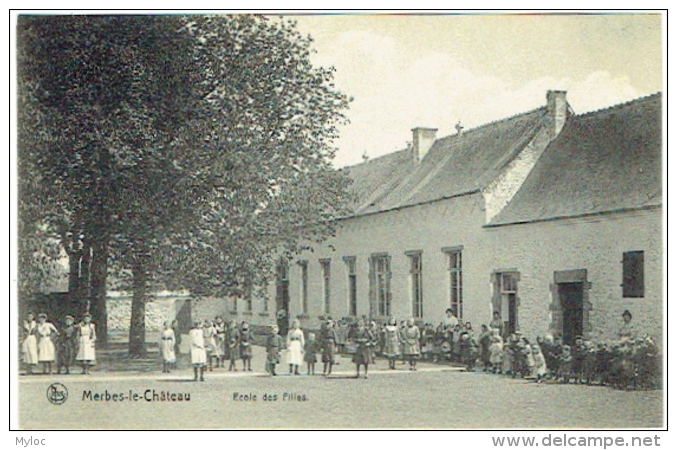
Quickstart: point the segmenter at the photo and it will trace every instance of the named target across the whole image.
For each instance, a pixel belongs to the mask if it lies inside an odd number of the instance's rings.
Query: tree
[[[303,240],[321,240],[333,231],[336,217],[347,212],[347,178],[331,167],[338,124],[344,122],[348,99],[332,83],[333,69],[313,68],[309,60],[311,39],[300,35],[291,22],[256,15],[180,17],[170,16],[23,18],[19,23],[20,49],[20,83],[30,94],[26,107],[44,119],[27,125],[36,139],[24,156],[33,163],[43,190],[54,194],[55,212],[44,218],[69,254],[73,293],[88,292],[95,319],[105,327],[105,283],[108,270],[131,271],[133,295],[129,354],[139,356],[145,355],[145,305],[148,286],[181,287],[199,295],[240,295],[252,286],[267,283],[277,254],[293,254]]]
[[[105,344],[107,317],[105,299],[111,234],[118,208],[116,179],[119,168],[132,166],[150,150],[171,140],[178,123],[189,117],[191,90],[190,72],[184,72],[182,55],[187,53],[179,37],[181,18],[152,16],[21,16],[17,24],[19,86],[26,94],[22,106],[26,116],[40,119],[20,123],[21,136],[32,136],[29,145],[21,145],[20,160],[35,171],[22,178],[34,177],[43,192],[49,193],[56,208],[40,217],[59,237],[68,255],[71,272],[69,287],[71,295],[90,302],[91,311],[101,330],[101,339]]]
[[[196,120],[188,125],[181,144],[192,150],[181,164],[192,174],[195,185],[200,186],[199,223],[173,239],[165,251],[172,263],[177,282],[195,293],[217,296],[242,295],[253,285],[261,286],[268,283],[280,252],[292,255],[304,241],[322,239],[333,232],[336,218],[348,212],[347,177],[331,167],[338,125],[347,121],[343,114],[350,100],[334,87],[333,68],[316,68],[309,62],[312,40],[299,34],[293,21],[274,20],[264,17],[239,15],[214,17],[204,16],[192,18],[186,27],[198,43],[194,48],[194,57],[202,78],[200,82],[205,100],[196,112]]]

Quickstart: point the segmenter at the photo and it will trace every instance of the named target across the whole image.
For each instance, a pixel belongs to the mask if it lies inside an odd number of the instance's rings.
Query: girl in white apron
[[[24,337],[21,348],[22,354],[22,359],[27,368],[26,374],[29,375],[33,373],[33,369],[37,365],[38,361],[37,330],[37,324],[33,313],[28,313],[26,320],[24,320],[22,329]]]
[[[82,374],[90,374],[90,367],[94,365],[96,361],[95,349],[96,337],[95,325],[91,321],[91,315],[87,313],[83,316],[83,320],[79,327],[79,346],[76,360],[79,361],[82,367]]]

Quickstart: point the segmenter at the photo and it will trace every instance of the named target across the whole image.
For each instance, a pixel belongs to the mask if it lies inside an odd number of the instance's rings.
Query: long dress
[[[547,372],[547,367],[543,353],[540,351],[536,351],[538,352],[533,352],[534,368],[533,367],[534,374],[540,378],[544,377]]]
[[[212,326],[207,326],[203,328],[203,336],[205,344],[205,348],[208,356],[221,357],[221,350],[217,344],[216,339],[217,330]]]
[[[495,336],[499,339],[494,339],[491,344],[489,348],[490,356],[489,361],[497,370],[500,369],[502,370],[503,354],[503,346],[502,339],[500,339],[500,336]]]
[[[176,363],[175,342],[175,337],[174,330],[170,328],[163,330],[161,337],[161,350],[163,361],[166,363]]]
[[[300,328],[296,328],[290,330],[287,336],[288,364],[299,365],[303,364],[303,350],[305,343],[303,332]]]
[[[240,358],[239,344],[240,338],[240,332],[237,326],[232,326],[228,331],[228,359],[234,361]]]
[[[206,365],[207,359],[205,348],[204,337],[202,328],[192,328],[189,334],[191,346],[191,363],[197,367]]]
[[[419,328],[415,325],[407,328],[404,332],[404,336],[403,355],[411,357],[420,355],[420,344],[419,346],[420,333]]]
[[[335,362],[336,346],[339,340],[338,334],[335,328],[326,328],[321,338],[322,340],[321,344],[322,348],[322,362],[334,364]]]
[[[216,333],[216,344],[219,349],[221,356],[225,359],[229,359],[229,355],[226,336],[226,324],[222,322],[220,323],[216,322],[214,326]]]
[[[317,354],[319,347],[319,342],[315,340],[311,341],[307,341],[305,346],[304,361],[307,363],[317,363]]]
[[[24,321],[23,324],[24,339],[22,343],[22,359],[25,364],[34,365],[38,363],[38,350],[36,332],[37,334],[37,323],[34,321]]]
[[[240,350],[240,358],[243,360],[248,360],[252,358],[252,336],[251,331],[247,329],[248,330],[242,330],[240,334],[239,346]]]
[[[272,334],[267,337],[266,343],[266,349],[267,355],[265,368],[267,372],[274,372],[275,366],[277,364],[280,362],[280,350],[283,344],[282,337],[276,334]]]
[[[357,346],[357,347],[352,359],[353,363],[360,365],[360,364],[365,365],[369,364],[371,355],[370,347],[373,340],[373,336],[369,329],[366,328],[362,329],[357,328],[354,332],[353,338]]]
[[[63,328],[57,340],[57,362],[59,367],[64,366],[68,367],[74,364],[77,353],[79,336],[78,335],[78,327],[71,325]]]
[[[56,358],[55,346],[51,336],[53,332],[58,334],[57,330],[53,324],[48,322],[37,325],[38,345],[38,358],[39,362],[54,362]]]
[[[385,343],[383,352],[385,357],[390,358],[398,358],[400,355],[400,339],[398,333],[398,327],[394,325],[387,325],[385,328]]]
[[[85,324],[84,323],[79,326],[79,346],[76,360],[86,362],[93,364],[96,359],[95,349],[96,335],[95,325],[93,323]]]
[[[634,326],[630,323],[632,322],[624,322],[622,326],[619,331],[619,338],[621,342],[622,342],[633,339],[635,337],[635,333]]]

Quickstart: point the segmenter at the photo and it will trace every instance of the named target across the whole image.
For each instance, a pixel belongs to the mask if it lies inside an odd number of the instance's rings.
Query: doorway
[[[518,283],[520,278],[520,274],[517,270],[511,269],[495,270],[492,274],[491,279],[493,286],[492,312],[498,312],[502,322],[503,336],[505,340],[511,334],[519,330],[519,313],[520,299],[518,295]]]
[[[584,286],[583,282],[569,282],[567,283],[557,283],[558,295],[561,307],[562,315],[562,339],[564,344],[573,345],[576,336],[583,335],[584,292]]]

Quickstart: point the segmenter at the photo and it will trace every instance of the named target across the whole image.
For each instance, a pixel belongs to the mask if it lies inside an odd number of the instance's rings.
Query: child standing
[[[426,361],[428,360],[432,360],[434,342],[435,332],[431,323],[426,323],[421,333],[421,341],[420,339],[421,348],[422,360]]]
[[[221,355],[219,367],[225,367],[225,360],[228,354],[226,342],[227,342],[226,335],[226,325],[221,316],[216,316],[214,326],[216,333],[216,344],[218,348]]]
[[[409,370],[417,371],[416,362],[420,355],[420,347],[419,343],[420,337],[420,330],[415,324],[414,318],[408,320],[408,323],[405,332],[405,339],[403,347],[403,353],[410,364]]]
[[[243,321],[241,327],[240,339],[239,342],[240,356],[243,362],[243,371],[252,371],[251,367],[252,351],[252,336],[248,322]]]
[[[91,323],[91,315],[87,312],[83,317],[83,322],[78,326],[79,345],[76,360],[80,361],[83,374],[89,374],[90,367],[94,365],[96,360],[95,348],[96,336],[95,324]]]
[[[355,378],[359,378],[360,366],[364,364],[365,370],[365,379],[368,378],[368,368],[370,361],[370,346],[373,339],[371,331],[365,324],[364,319],[359,319],[357,328],[353,329],[349,337],[358,345],[353,356],[353,362],[356,366],[356,374]]]
[[[216,359],[216,365],[218,368],[220,361],[221,353],[216,343],[216,330],[211,321],[209,320],[205,320],[203,328],[203,336],[208,364],[209,368],[209,371],[213,371],[213,360]]]
[[[163,360],[163,373],[170,373],[169,369],[171,365],[175,364],[176,360],[175,347],[175,334],[170,322],[166,321],[164,323],[164,329],[161,335],[161,341],[160,343],[161,353]]]
[[[560,362],[559,367],[559,378],[561,378],[560,383],[569,383],[571,375],[573,359],[571,353],[571,347],[568,345],[563,345],[561,349],[561,354],[559,358]]]
[[[396,369],[396,362],[400,354],[400,339],[396,319],[391,318],[385,328],[385,337],[384,356],[388,359],[389,365],[389,369],[394,370]]]
[[[305,347],[304,360],[307,364],[307,375],[314,375],[314,370],[317,359],[318,343],[315,338],[315,334],[311,332],[308,337]]]
[[[323,370],[323,375],[327,375],[331,374],[332,368],[335,363],[335,356],[338,340],[338,334],[335,328],[334,320],[328,319],[321,339],[322,354]]]
[[[544,355],[539,345],[535,343],[532,347],[532,351],[534,364],[534,373],[536,377],[536,382],[540,384],[545,377],[547,373],[547,367]]]
[[[240,333],[237,324],[236,320],[231,320],[228,333],[228,343],[230,363],[229,366],[229,371],[237,371],[236,364],[237,359],[239,359],[239,347]]]
[[[37,365],[38,361],[37,330],[37,322],[35,321],[35,317],[33,313],[28,313],[26,319],[23,323],[23,328],[22,357],[23,361],[27,368],[26,374],[29,375],[33,373],[33,368]]]
[[[289,374],[300,375],[298,370],[303,361],[303,349],[305,346],[305,341],[303,332],[301,329],[299,320],[295,319],[292,323],[291,327],[287,335],[287,350],[289,369]]]
[[[51,374],[52,364],[56,359],[55,345],[52,339],[52,334],[58,336],[58,332],[55,326],[51,322],[47,322],[47,316],[43,313],[38,316],[37,336],[38,338],[38,359],[43,365],[43,374]]]
[[[65,319],[65,324],[57,340],[57,374],[61,374],[61,367],[65,367],[65,373],[68,374],[70,373],[69,369],[74,363],[78,345],[78,337],[77,330],[74,324],[74,318],[68,314]]]
[[[480,360],[484,367],[482,371],[487,372],[491,366],[490,359],[491,332],[487,326],[483,324],[481,327],[481,332],[479,336],[480,356]]]
[[[282,337],[278,335],[279,329],[275,323],[271,328],[271,332],[266,341],[266,350],[267,354],[266,363],[266,371],[272,376],[276,376],[275,368],[280,360],[280,350],[283,345],[283,341]]]
[[[194,381],[198,381],[198,372],[199,374],[199,380],[204,382],[204,369],[207,362],[207,356],[205,348],[204,335],[202,325],[199,321],[195,321],[194,325],[189,334],[191,346],[191,360],[194,370]]]
[[[491,368],[493,373],[502,373],[503,359],[504,355],[503,348],[503,342],[501,337],[497,328],[492,329],[491,343],[489,349],[490,355],[490,360]]]

